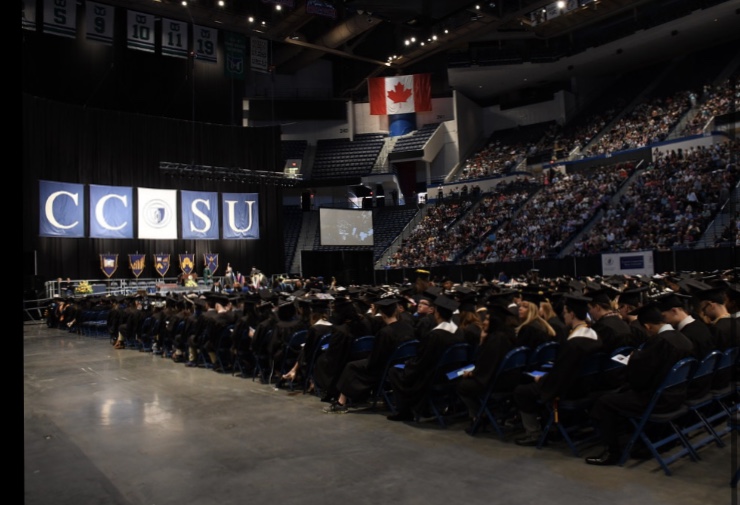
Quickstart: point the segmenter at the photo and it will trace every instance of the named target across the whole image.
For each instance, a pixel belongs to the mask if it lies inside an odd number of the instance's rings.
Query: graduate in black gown
[[[692,355],[694,347],[691,341],[684,335],[665,322],[657,304],[649,302],[634,313],[647,329],[650,336],[644,346],[631,354],[626,369],[627,381],[620,390],[604,394],[597,399],[591,410],[590,414],[598,426],[604,449],[599,455],[586,458],[586,463],[599,466],[616,464],[620,460],[621,452],[619,441],[620,425],[625,421],[619,413],[625,411],[640,416],[651,400],[653,395],[673,366],[680,360]],[[665,396],[656,408],[656,413],[671,411],[681,405],[685,398],[685,390]]]
[[[397,319],[398,303],[396,298],[389,297],[375,302],[378,311],[384,323],[375,336],[375,340],[372,352],[368,358],[348,362],[343,371],[337,383],[337,389],[340,393],[338,399],[324,409],[325,412],[336,413],[343,413],[347,411],[349,402],[356,403],[362,401],[377,387],[382,373],[389,359],[399,344],[414,338],[413,327],[406,322]]]
[[[691,297],[688,295],[681,295],[673,292],[658,296],[655,300],[663,314],[664,321],[687,337],[694,344],[694,349],[693,356],[700,361],[712,351],[717,349],[712,337],[711,331],[705,323],[699,319],[695,319],[687,310],[686,305]]]
[[[561,346],[551,369],[543,376],[535,378],[533,382],[517,386],[514,391],[514,398],[520,413],[526,434],[515,441],[517,445],[528,446],[536,445],[541,435],[541,427],[537,417],[543,409],[543,405],[559,397],[564,398],[581,397],[584,393],[585,384],[578,384],[576,379],[586,359],[593,354],[602,351],[602,344],[596,332],[589,328],[586,319],[588,311],[586,306],[591,299],[575,295],[563,295],[563,319],[569,330],[569,336]]]
[[[508,309],[508,301],[505,296],[496,295],[489,297],[486,307],[486,318],[483,325],[480,342],[474,363],[475,367],[472,371],[464,373],[457,385],[457,393],[468,408],[471,426],[475,424],[478,411],[480,407],[480,399],[495,378],[498,369],[507,353],[514,347],[515,331],[518,321],[517,317]],[[517,376],[499,383],[499,392],[506,391],[512,391],[519,381]]]
[[[408,421],[414,419],[414,410],[424,398],[428,390],[434,369],[445,350],[454,344],[464,342],[462,334],[457,331],[457,327],[452,321],[453,312],[458,308],[459,304],[452,299],[444,295],[439,295],[434,299],[436,325],[420,342],[416,356],[407,361],[403,369],[393,368],[389,373],[389,379],[392,385],[397,413],[387,416],[387,420],[398,421]]]
[[[314,378],[316,384],[323,392],[322,401],[330,403],[338,397],[339,393],[336,387],[339,378],[350,357],[351,345],[355,338],[370,335],[371,329],[369,321],[360,313],[352,300],[348,298],[338,298],[333,303],[332,317],[333,329],[327,350],[320,355],[315,363]]]
[[[619,293],[618,291],[608,288],[604,288],[596,290],[592,290],[585,293],[585,295],[593,300],[588,305],[589,314],[593,321],[591,328],[598,334],[604,345],[604,351],[610,353],[620,347],[631,345],[634,340],[633,333],[628,324],[621,317],[617,311],[617,304],[615,300]]]

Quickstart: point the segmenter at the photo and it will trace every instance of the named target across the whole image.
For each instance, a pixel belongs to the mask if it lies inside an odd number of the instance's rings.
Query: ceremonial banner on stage
[[[170,267],[170,254],[154,254],[154,261],[155,269],[160,276],[163,277],[166,275]]]
[[[219,266],[219,257],[218,253],[205,253],[204,256],[204,260],[205,266],[209,268],[214,276]]]
[[[193,25],[194,43],[194,51],[196,59],[205,61],[211,63],[217,63],[217,45],[218,31],[209,27]]]
[[[191,274],[195,269],[195,254],[189,254],[179,254],[180,267],[181,271],[187,275]]]
[[[76,38],[76,8],[77,4],[76,0],[44,0],[43,22],[44,32],[71,38]]]
[[[114,274],[117,269],[118,265],[118,254],[100,254],[100,264],[102,272],[109,278]]]
[[[223,214],[224,218],[223,231],[223,239],[259,239],[259,216],[258,193],[223,193]]]
[[[143,272],[145,267],[145,254],[129,254],[129,265],[132,272],[137,279]]]
[[[36,0],[23,0],[22,5],[22,28],[29,30],[36,31]]]
[[[86,36],[88,40],[96,41],[109,45],[113,44],[115,8],[108,5],[88,1],[86,4]]]
[[[153,53],[155,50],[155,28],[154,23],[155,19],[154,15],[131,11],[127,11],[127,38],[128,48]]]
[[[401,114],[426,111],[432,111],[431,94],[431,77],[429,73],[419,74],[373,78],[368,79],[368,89],[371,115]]]
[[[189,41],[188,34],[188,25],[184,22],[162,18],[162,31],[161,35],[162,55],[171,56],[182,58],[186,58],[188,53],[188,45]]]
[[[84,185],[46,181],[40,180],[39,184],[40,192],[39,197],[40,212],[39,235],[49,237],[84,238]]]
[[[189,191],[181,190],[181,205],[182,239],[198,239],[215,240],[219,239],[219,222],[218,193],[214,192]]]
[[[90,185],[90,238],[105,238],[122,239],[134,237],[133,223],[132,194],[132,187],[121,187]]]
[[[176,211],[177,195],[176,190],[169,190],[142,188],[138,188],[138,239],[177,239],[177,216]]]

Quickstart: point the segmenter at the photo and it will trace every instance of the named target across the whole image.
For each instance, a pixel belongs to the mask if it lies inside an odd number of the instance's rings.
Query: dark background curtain
[[[147,267],[140,277],[159,277],[153,266],[153,253],[170,253],[172,265],[167,275],[174,277],[180,273],[177,255],[181,253],[195,253],[198,273],[202,270],[204,252],[219,253],[220,268],[216,274],[222,274],[227,262],[244,274],[254,266],[269,274],[284,271],[284,258],[282,214],[282,188],[273,184],[235,182],[166,176],[159,167],[161,161],[268,171],[281,171],[280,127],[248,128],[218,125],[80,107],[23,94],[23,244],[25,289],[59,277],[77,279],[103,278],[99,253],[119,253],[119,268],[112,278],[134,278],[128,267],[128,253],[146,254]],[[260,240],[131,240],[48,238],[39,236],[39,180],[75,183],[185,190],[259,193]]]

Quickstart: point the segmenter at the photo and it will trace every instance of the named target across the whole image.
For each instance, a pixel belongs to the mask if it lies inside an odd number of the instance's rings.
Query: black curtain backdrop
[[[168,278],[180,274],[178,253],[195,253],[198,274],[203,270],[203,253],[219,253],[219,269],[215,275],[223,274],[227,261],[236,270],[246,273],[254,266],[268,274],[284,270],[284,253],[282,212],[282,187],[258,183],[244,183],[166,176],[159,167],[161,161],[256,170],[281,171],[280,127],[249,128],[217,125],[80,107],[23,94],[23,262],[24,289],[55,278],[98,279],[105,277],[100,268],[100,253],[118,254],[118,269],[111,279],[134,279],[128,265],[128,253],[146,254],[146,268],[140,277],[158,277],[153,265],[153,254],[168,253],[172,256]],[[48,238],[39,236],[39,180],[73,183],[204,191],[259,193],[260,240],[138,240]]]

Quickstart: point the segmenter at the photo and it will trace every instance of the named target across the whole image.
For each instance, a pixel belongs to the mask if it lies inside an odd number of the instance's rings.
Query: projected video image
[[[320,233],[321,245],[336,246],[373,246],[373,226],[372,211],[366,210],[322,209],[320,211]]]

